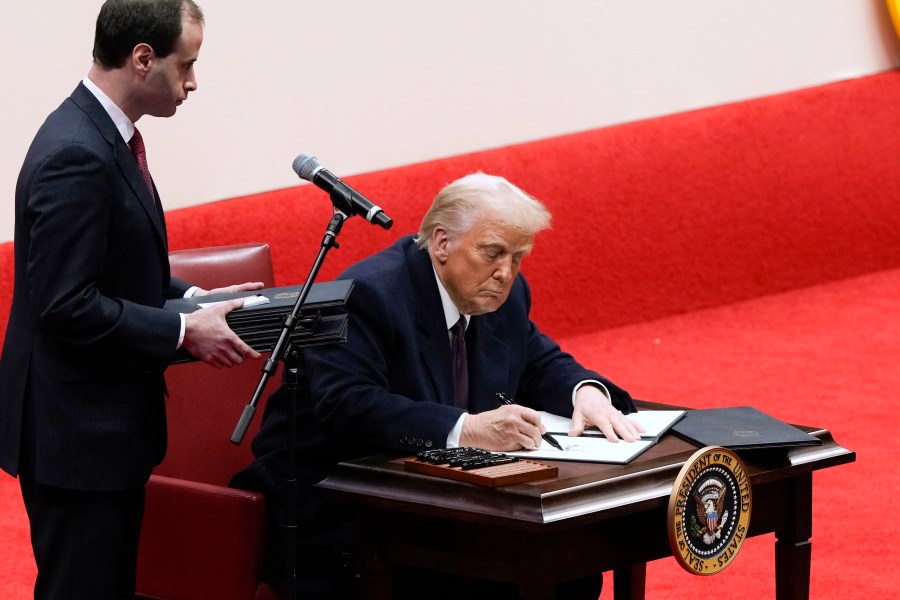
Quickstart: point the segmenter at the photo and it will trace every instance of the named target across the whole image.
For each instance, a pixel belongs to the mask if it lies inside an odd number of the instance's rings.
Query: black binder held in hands
[[[165,309],[187,314],[215,303],[245,297],[245,306],[229,313],[226,318],[229,327],[246,343],[255,350],[263,353],[272,351],[281,333],[285,318],[290,314],[303,286],[297,285],[241,292],[214,294],[192,298],[182,298],[166,301]],[[299,347],[305,347],[346,341],[347,324],[348,318],[343,308],[353,288],[353,280],[338,280],[314,284],[304,304],[302,313],[291,338],[291,343]],[[189,362],[197,360],[181,349],[172,364]]]
[[[721,446],[736,450],[743,450],[792,446],[821,444],[820,440],[809,434],[750,406],[739,407],[687,410],[684,417],[672,427],[672,431],[703,446]]]

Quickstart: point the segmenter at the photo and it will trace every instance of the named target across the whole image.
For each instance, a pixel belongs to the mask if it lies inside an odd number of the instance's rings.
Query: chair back
[[[252,461],[250,442],[259,428],[265,397],[261,399],[258,411],[241,445],[231,444],[230,439],[244,408],[250,401],[259,381],[263,364],[262,359],[243,363],[233,368],[219,370],[200,362],[172,365],[165,371],[169,396],[167,400],[168,450],[165,460],[155,469],[154,474],[218,485],[227,485],[232,475]],[[174,251],[170,253],[172,275],[206,289],[251,281],[262,281],[267,288],[275,285],[271,256],[268,245],[260,243]],[[274,390],[280,381],[271,377],[266,395]]]

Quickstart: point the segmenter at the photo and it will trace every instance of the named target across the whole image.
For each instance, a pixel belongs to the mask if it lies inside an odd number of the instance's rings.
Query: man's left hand
[[[588,425],[596,425],[608,440],[615,443],[621,439],[628,442],[637,441],[645,430],[642,425],[626,418],[624,414],[614,407],[608,397],[597,387],[590,385],[584,385],[576,391],[572,428],[569,432],[569,436],[580,436]]]

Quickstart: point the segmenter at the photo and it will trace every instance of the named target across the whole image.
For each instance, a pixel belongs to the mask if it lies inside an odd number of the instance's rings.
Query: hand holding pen
[[[561,451],[565,450],[558,441],[546,432],[541,435],[542,439],[555,448]],[[515,404],[514,400],[502,392],[495,393],[495,395],[502,404],[507,405],[513,405]]]

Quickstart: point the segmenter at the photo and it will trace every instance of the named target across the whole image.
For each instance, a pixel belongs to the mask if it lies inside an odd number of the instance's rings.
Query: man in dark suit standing
[[[329,570],[350,546],[339,514],[308,488],[325,477],[337,462],[389,449],[413,454],[424,449],[463,446],[504,452],[540,446],[543,427],[536,409],[573,417],[573,435],[579,435],[587,424],[598,425],[611,440],[637,440],[640,430],[622,414],[636,410],[629,394],[595,372],[584,368],[542,332],[529,318],[531,299],[528,285],[519,270],[539,231],[549,226],[550,215],[542,204],[502,178],[476,173],[451,183],[440,192],[424,218],[418,236],[403,237],[387,249],[352,266],[339,277],[356,281],[347,306],[350,321],[346,344],[310,348],[304,355],[308,384],[302,382],[297,422],[297,479],[308,486],[300,489],[298,569],[307,594],[318,577],[320,589],[327,589]],[[252,444],[256,462],[236,476],[233,484],[279,496],[286,465],[284,436],[289,399],[283,387],[269,398],[260,432]],[[463,597],[476,593],[430,577],[426,588],[398,580],[400,596],[405,584],[410,596]],[[561,588],[559,598],[597,598],[602,581],[599,576]],[[495,396],[500,391],[517,400],[517,405],[501,405]],[[281,501],[272,502],[276,522]],[[492,596],[516,590],[490,589]],[[270,553],[270,562],[279,560],[277,550]],[[275,527],[273,541],[284,533]]]
[[[163,210],[147,166],[146,151],[134,124],[144,115],[169,117],[196,87],[194,67],[202,41],[204,15],[192,0],[108,0],[98,15],[92,66],[86,78],[40,128],[26,156],[16,187],[15,266],[14,297],[0,367],[0,467],[20,479],[37,565],[36,598],[133,599],[138,542],[143,512],[145,482],[166,451],[164,370],[180,347],[215,367],[228,367],[258,355],[228,328],[224,315],[242,304],[239,300],[184,316],[162,309],[167,298],[206,293],[170,276]],[[261,282],[226,287],[229,291],[260,288]]]

